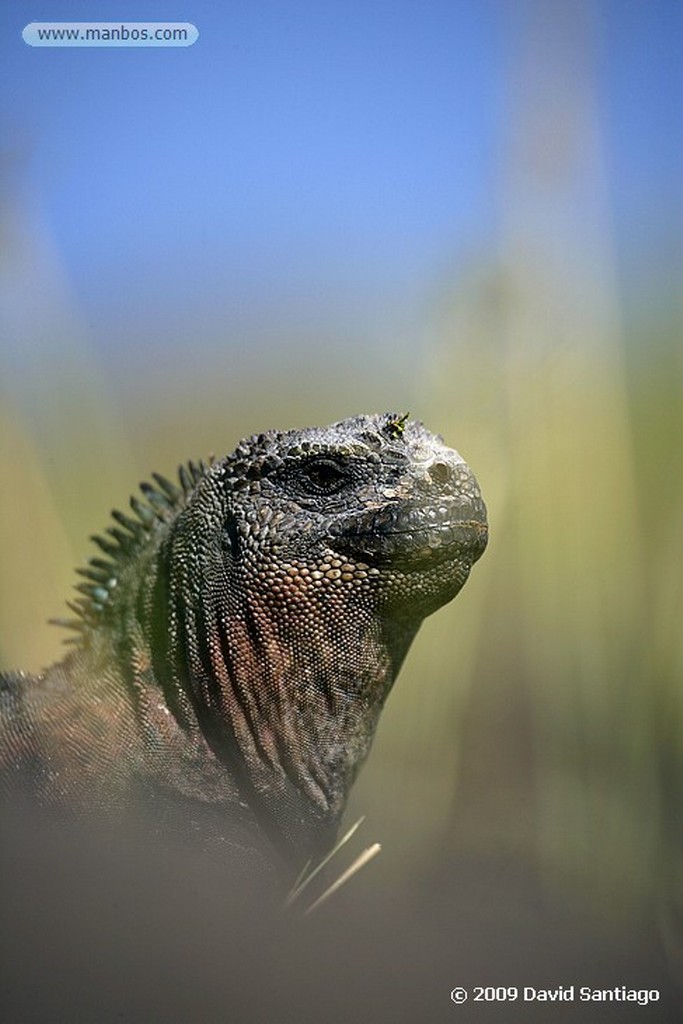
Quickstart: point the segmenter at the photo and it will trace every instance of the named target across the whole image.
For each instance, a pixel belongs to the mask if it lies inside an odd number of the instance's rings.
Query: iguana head
[[[309,589],[322,595],[346,594],[351,604],[373,601],[388,612],[422,618],[452,598],[464,583],[471,567],[485,549],[487,538],[486,511],[476,480],[462,457],[419,423],[393,414],[355,417],[324,428],[259,435],[242,442],[234,453],[211,471],[225,488],[236,552],[262,575],[263,590],[275,587],[278,595]]]

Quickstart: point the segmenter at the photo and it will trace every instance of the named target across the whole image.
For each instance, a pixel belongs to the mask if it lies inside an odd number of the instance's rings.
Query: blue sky
[[[96,347],[110,355],[145,345],[153,323],[168,345],[189,345],[191,331],[219,331],[227,344],[263,337],[263,344],[283,344],[298,328],[305,334],[331,318],[348,337],[392,337],[395,321],[417,325],[438,282],[462,262],[495,253],[501,167],[505,157],[509,70],[524,36],[524,12],[534,5],[506,0],[352,0],[343,4],[291,0],[231,3],[114,3],[102,2],[25,5],[4,5],[0,49],[4,162],[10,203],[48,236]],[[608,195],[625,293],[660,289],[676,243],[675,204],[680,198],[681,4],[661,0],[585,3],[595,43],[595,85],[608,179]],[[200,41],[188,49],[35,49],[20,40],[26,20],[182,20],[198,26]],[[577,7],[570,2],[545,5],[548,10]]]

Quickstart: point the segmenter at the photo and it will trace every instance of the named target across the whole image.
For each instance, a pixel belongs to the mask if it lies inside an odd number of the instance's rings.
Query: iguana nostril
[[[434,483],[439,484],[443,484],[447,482],[451,479],[452,473],[451,469],[445,462],[436,462],[429,467],[428,472]]]

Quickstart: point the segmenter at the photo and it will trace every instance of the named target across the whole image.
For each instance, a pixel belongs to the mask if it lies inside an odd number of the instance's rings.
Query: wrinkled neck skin
[[[297,622],[268,615],[272,610],[256,598],[247,598],[241,615],[235,617],[218,608],[215,622],[207,625],[218,634],[219,644],[210,644],[211,679],[202,681],[208,714],[208,728],[216,736],[216,746],[234,765],[239,779],[262,808],[266,829],[271,820],[275,830],[293,848],[326,848],[334,836],[353,781],[370,748],[381,709],[397,673],[396,656],[369,616],[356,615],[341,629],[338,621],[326,616],[324,603]]]
[[[362,607],[351,594],[343,610],[325,594],[295,585],[285,594],[255,586],[247,570],[234,565],[226,582],[225,564],[218,554],[216,572],[204,573],[202,591],[191,588],[183,577],[169,579],[164,587],[168,621],[164,629],[156,631],[154,642],[165,647],[151,659],[159,665],[173,665],[171,675],[162,681],[170,710],[189,734],[199,728],[214,754],[237,784],[242,800],[255,810],[261,829],[286,858],[299,865],[307,856],[323,854],[333,842],[352,782],[369,751],[381,709],[420,622],[380,621],[376,610]],[[182,597],[188,594],[198,595],[191,603]]]

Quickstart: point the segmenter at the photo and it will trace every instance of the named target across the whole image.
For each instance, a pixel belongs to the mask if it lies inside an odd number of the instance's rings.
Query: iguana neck
[[[166,574],[168,559],[162,545],[136,600],[155,678],[165,695],[166,704],[187,734],[200,732],[276,844],[298,856],[313,849],[325,849],[333,837],[353,781],[369,750],[380,711],[419,623],[384,629],[377,615],[356,605],[343,616],[320,595],[295,586],[286,598],[265,586],[255,589],[245,570],[234,566],[223,587],[214,585],[219,571],[202,574],[206,584],[199,589],[188,588],[184,579]]]

